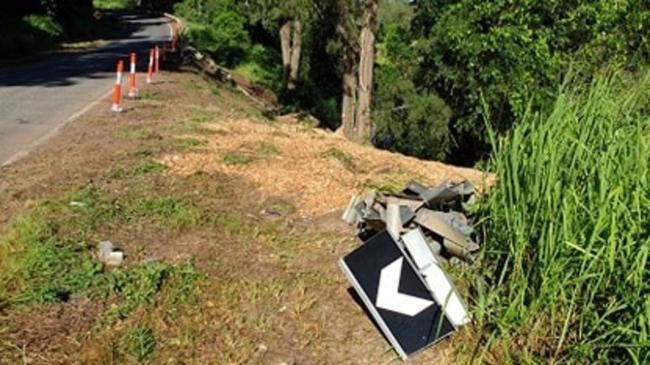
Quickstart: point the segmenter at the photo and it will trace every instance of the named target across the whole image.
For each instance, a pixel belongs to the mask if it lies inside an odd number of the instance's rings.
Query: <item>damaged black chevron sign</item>
[[[340,260],[341,268],[386,337],[402,358],[408,357],[453,332],[455,328],[448,320],[408,258],[389,234],[385,231],[376,235],[354,251]]]

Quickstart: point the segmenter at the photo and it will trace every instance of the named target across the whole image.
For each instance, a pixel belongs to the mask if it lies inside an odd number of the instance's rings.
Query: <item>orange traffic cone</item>
[[[154,49],[150,49],[149,56],[148,70],[147,77],[147,84],[151,84],[152,82],[153,71],[154,63]]]
[[[158,74],[160,69],[159,65],[160,67],[159,61],[160,63],[160,49],[158,45],[156,45],[155,48],[155,69],[154,73],[157,74]]]
[[[137,58],[136,53],[131,53],[130,56],[130,79],[129,86],[128,97],[134,99],[138,97],[139,95],[139,90],[137,89],[136,82],[136,66]]]
[[[116,81],[115,85],[111,110],[112,111],[117,113],[122,112],[121,102],[122,86],[122,77],[124,66],[124,62],[120,59],[117,64],[117,72]]]

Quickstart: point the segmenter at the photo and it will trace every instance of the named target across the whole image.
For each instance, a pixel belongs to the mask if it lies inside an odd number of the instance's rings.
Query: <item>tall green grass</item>
[[[549,363],[584,364],[650,364],[650,214],[650,71],[635,80],[627,80],[619,74],[599,77],[587,88],[563,88],[551,114],[543,119],[530,113],[504,138],[492,137],[494,153],[489,165],[496,174],[497,182],[483,201],[485,249],[479,268],[481,275],[476,288],[475,316],[480,339],[473,355],[475,362],[502,364]]]

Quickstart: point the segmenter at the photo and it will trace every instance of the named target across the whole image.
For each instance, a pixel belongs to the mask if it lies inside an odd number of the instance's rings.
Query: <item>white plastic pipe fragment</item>
[[[389,233],[397,242],[399,238],[402,230],[402,225],[399,205],[397,200],[392,197],[387,198],[386,219],[386,228]]]
[[[470,322],[470,317],[453,285],[440,266],[438,261],[431,251],[421,230],[417,228],[405,233],[401,238],[404,245],[424,279],[435,300],[442,308],[448,320],[457,328]]]

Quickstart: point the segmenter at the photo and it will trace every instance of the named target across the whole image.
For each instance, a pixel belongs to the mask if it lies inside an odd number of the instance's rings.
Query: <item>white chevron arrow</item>
[[[433,304],[433,302],[428,300],[398,292],[403,261],[403,257],[394,261],[382,269],[380,275],[376,304],[377,307],[410,316],[416,315]]]

